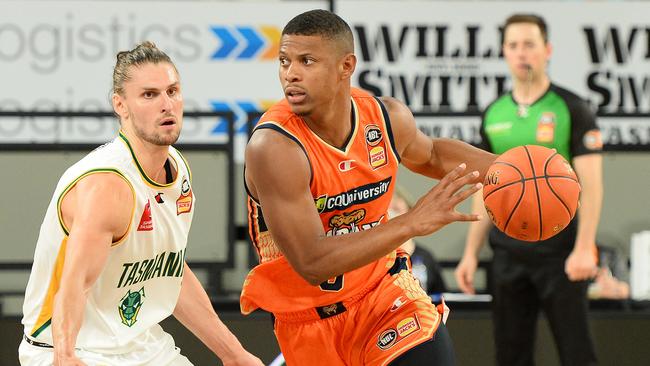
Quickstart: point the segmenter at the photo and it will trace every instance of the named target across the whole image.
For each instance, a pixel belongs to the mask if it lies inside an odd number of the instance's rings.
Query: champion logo
[[[153,223],[151,213],[150,203],[149,200],[145,206],[145,207],[139,223],[137,231],[152,231],[153,229]]]
[[[341,161],[338,165],[338,169],[342,172],[346,172],[351,170],[355,168],[356,166],[356,164],[354,160],[344,160],[346,161]]]
[[[403,305],[408,301],[404,296],[400,296],[394,301],[390,309],[390,312],[393,312],[400,308]]]
[[[161,204],[165,202],[164,201],[162,197],[163,193],[162,192],[158,192],[160,193],[156,194],[155,198],[157,203]]]

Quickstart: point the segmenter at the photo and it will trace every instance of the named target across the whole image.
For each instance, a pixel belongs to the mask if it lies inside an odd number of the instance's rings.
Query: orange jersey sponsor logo
[[[400,320],[395,327],[389,328],[380,333],[376,345],[382,350],[387,350],[411,335],[414,334],[421,329],[420,323],[416,314],[415,313],[411,316]]]
[[[378,146],[371,149],[369,155],[370,159],[370,163],[373,168],[378,168],[386,164],[386,155],[385,150],[382,146]]]
[[[376,182],[356,187],[348,191],[331,196],[326,195],[322,195],[315,199],[315,205],[319,213],[321,214],[334,211],[342,211],[353,205],[361,204],[370,202],[379,198],[388,192],[391,183],[392,177],[387,177],[389,178]]]
[[[357,224],[362,221],[365,217],[365,209],[358,209],[346,214],[345,212],[340,215],[335,215],[330,218],[330,224],[329,222],[330,227],[336,228],[341,227],[345,225]]]
[[[405,337],[414,332],[420,329],[419,323],[416,318],[412,317],[408,317],[397,324],[397,330],[398,336],[403,337]]]

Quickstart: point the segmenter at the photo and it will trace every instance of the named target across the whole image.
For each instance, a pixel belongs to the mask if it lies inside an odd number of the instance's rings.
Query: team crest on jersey
[[[192,190],[187,177],[183,177],[181,188],[181,194],[176,202],[177,206],[177,216],[181,214],[190,212],[192,208],[193,198]]]
[[[139,291],[135,292],[128,291],[125,295],[120,301],[120,305],[118,306],[118,310],[123,324],[129,327],[133,326],[137,322],[137,318],[140,310],[143,303],[143,298],[145,297],[144,286]]]
[[[544,143],[549,143],[553,142],[554,138],[554,133],[556,122],[556,115],[552,112],[543,112],[538,122],[536,134],[536,138],[537,142]]]

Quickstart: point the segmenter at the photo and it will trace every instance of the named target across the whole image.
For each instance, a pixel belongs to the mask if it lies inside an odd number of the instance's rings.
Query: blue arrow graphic
[[[231,33],[224,27],[211,26],[211,31],[218,37],[221,42],[221,46],[214,53],[211,58],[214,59],[220,59],[225,58],[237,47],[238,43]]]
[[[260,37],[254,29],[250,27],[238,27],[236,28],[246,40],[248,44],[246,48],[236,57],[239,59],[249,59],[253,57],[265,44],[264,39]]]
[[[210,134],[223,134],[227,133],[227,120],[219,116],[217,123]],[[225,112],[232,111],[230,107],[227,103],[216,101],[210,101],[211,106],[213,111],[218,112]]]
[[[247,133],[248,129],[247,122],[249,117],[249,113],[261,113],[262,111],[253,101],[243,101],[241,100],[230,103],[222,100],[211,100],[210,103],[213,111],[220,112],[230,112],[234,113],[235,133]],[[211,134],[223,134],[227,133],[227,120],[224,118],[218,118],[216,125],[212,129]],[[252,121],[254,126],[260,118],[258,117],[254,117]]]
[[[248,113],[255,112],[260,112],[260,108],[251,102],[237,102],[237,104],[245,113],[238,116],[237,120],[240,124],[239,129],[238,127],[237,132],[243,133],[248,131],[247,126],[247,121],[249,116]],[[253,118],[253,126],[256,124],[260,117]]]

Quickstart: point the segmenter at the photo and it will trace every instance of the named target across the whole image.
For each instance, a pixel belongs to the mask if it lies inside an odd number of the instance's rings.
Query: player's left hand
[[[594,278],[598,274],[597,260],[596,256],[592,250],[575,248],[574,249],[565,262],[565,271],[568,277],[572,281],[582,281]]]
[[[244,350],[244,351],[238,354],[237,356],[227,360],[222,360],[224,366],[265,366],[260,359],[248,352]]]

